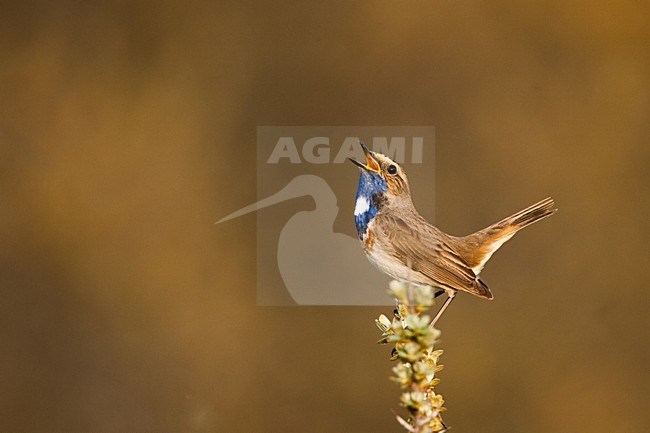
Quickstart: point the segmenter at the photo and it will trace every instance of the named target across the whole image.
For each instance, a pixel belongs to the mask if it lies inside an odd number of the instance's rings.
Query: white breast
[[[426,284],[427,279],[420,273],[409,268],[390,254],[383,248],[381,240],[376,240],[374,243],[373,248],[365,251],[370,262],[384,273],[395,279],[412,282],[418,284]],[[369,228],[374,224],[371,221]]]

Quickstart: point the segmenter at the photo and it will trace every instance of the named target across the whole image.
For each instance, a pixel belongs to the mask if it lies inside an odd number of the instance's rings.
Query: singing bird
[[[493,295],[487,285],[478,276],[494,252],[519,230],[556,212],[553,199],[547,198],[484,229],[464,237],[457,237],[445,233],[429,223],[418,213],[412,202],[409,184],[404,170],[387,156],[370,150],[361,142],[366,159],[366,164],[350,158],[361,170],[356,196],[354,215],[359,239],[368,258],[376,267],[393,278],[419,285],[428,285],[441,290],[435,296],[446,292],[448,297],[432,322],[432,327],[460,290],[488,300],[493,299]]]

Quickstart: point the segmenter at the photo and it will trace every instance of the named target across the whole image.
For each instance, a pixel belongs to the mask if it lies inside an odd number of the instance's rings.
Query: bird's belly
[[[361,239],[366,255],[371,263],[377,268],[392,278],[399,280],[406,281],[416,284],[425,285],[431,284],[430,280],[420,273],[411,269],[398,259],[390,252],[391,248],[384,247],[382,239],[375,236],[374,225],[374,221],[371,221]]]
[[[366,249],[366,254],[370,262],[380,270],[395,279],[412,282],[418,284],[428,284],[423,279],[421,274],[409,268],[385,250],[379,242],[376,242],[371,250]]]

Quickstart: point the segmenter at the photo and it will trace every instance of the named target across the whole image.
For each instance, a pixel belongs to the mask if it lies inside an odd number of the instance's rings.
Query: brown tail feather
[[[518,230],[539,220],[551,215],[557,211],[554,207],[555,205],[553,199],[549,197],[495,224],[495,226],[510,226],[514,227]]]
[[[556,212],[555,205],[553,199],[549,197],[486,228],[463,238],[459,238],[456,244],[457,250],[461,256],[473,270],[475,274],[479,274],[487,261],[496,250],[519,230]]]

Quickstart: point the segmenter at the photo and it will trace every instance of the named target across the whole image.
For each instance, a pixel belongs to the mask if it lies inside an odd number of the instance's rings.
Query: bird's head
[[[406,175],[399,165],[385,155],[371,151],[361,142],[366,160],[365,164],[351,158],[349,159],[361,169],[361,173],[356,194],[356,203],[354,212],[356,225],[360,239],[364,238],[368,225],[383,206],[392,206],[397,207],[408,206],[412,207],[409,187]]]
[[[350,159],[354,164],[361,168],[361,175],[359,183],[359,190],[363,190],[371,196],[377,194],[385,195],[396,199],[405,198],[410,200],[410,191],[408,181],[405,173],[401,167],[391,159],[383,154],[371,151],[362,143],[360,143],[365,155],[366,160],[365,164],[351,158]]]

